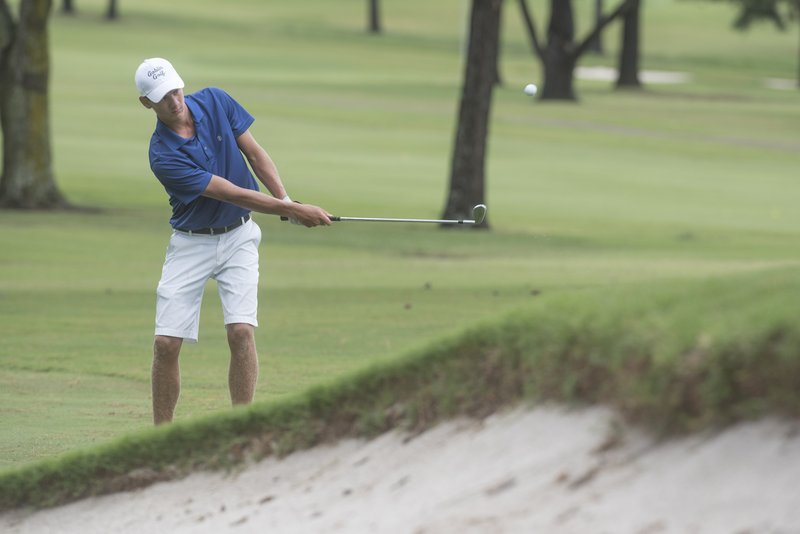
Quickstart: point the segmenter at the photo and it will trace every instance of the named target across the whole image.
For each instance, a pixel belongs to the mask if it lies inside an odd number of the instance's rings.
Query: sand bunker
[[[360,533],[705,533],[800,533],[800,423],[768,420],[735,426],[726,431],[659,443],[623,425],[606,409],[567,410],[556,406],[501,413],[481,422],[458,420],[413,437],[394,432],[370,441],[351,440],[296,453],[282,460],[268,459],[236,474],[198,473],[180,481],[157,484],[147,489],[89,499],[58,508],[36,512],[17,511],[0,515],[0,531],[7,533],[293,533],[325,532]]]

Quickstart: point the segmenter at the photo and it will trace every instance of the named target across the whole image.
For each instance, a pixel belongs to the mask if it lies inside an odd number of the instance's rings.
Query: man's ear
[[[152,103],[148,98],[144,96],[139,96],[139,100],[144,107],[148,109],[152,109]]]

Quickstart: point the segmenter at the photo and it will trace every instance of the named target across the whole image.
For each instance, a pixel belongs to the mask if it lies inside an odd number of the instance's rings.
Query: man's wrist
[[[293,202],[287,193],[282,199],[283,202],[290,204]],[[289,216],[289,221],[293,224],[300,224],[298,220],[290,215]]]

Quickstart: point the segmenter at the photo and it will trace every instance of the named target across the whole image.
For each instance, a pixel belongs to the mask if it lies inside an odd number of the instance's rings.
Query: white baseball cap
[[[167,60],[162,58],[151,58],[144,60],[138,68],[135,75],[135,82],[141,96],[147,97],[151,101],[156,103],[160,102],[165,95],[172,90],[184,87],[184,82],[175,70],[171,63]]]

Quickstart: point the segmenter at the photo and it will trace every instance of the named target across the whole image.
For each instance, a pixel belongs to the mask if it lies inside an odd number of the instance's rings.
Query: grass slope
[[[461,415],[479,417],[518,402],[552,400],[573,403],[605,403],[617,408],[624,417],[662,434],[691,431],[768,414],[800,416],[800,397],[796,385],[800,379],[800,315],[795,304],[800,296],[800,272],[795,268],[709,281],[587,291],[582,294],[547,296],[502,321],[485,324],[399,359],[383,362],[278,402],[262,403],[223,414],[135,433],[102,446],[0,474],[0,508],[51,505],[91,495],[135,487],[180,476],[192,470],[219,468],[274,454],[280,455],[347,436],[369,437],[397,427],[418,433],[445,418]]]

